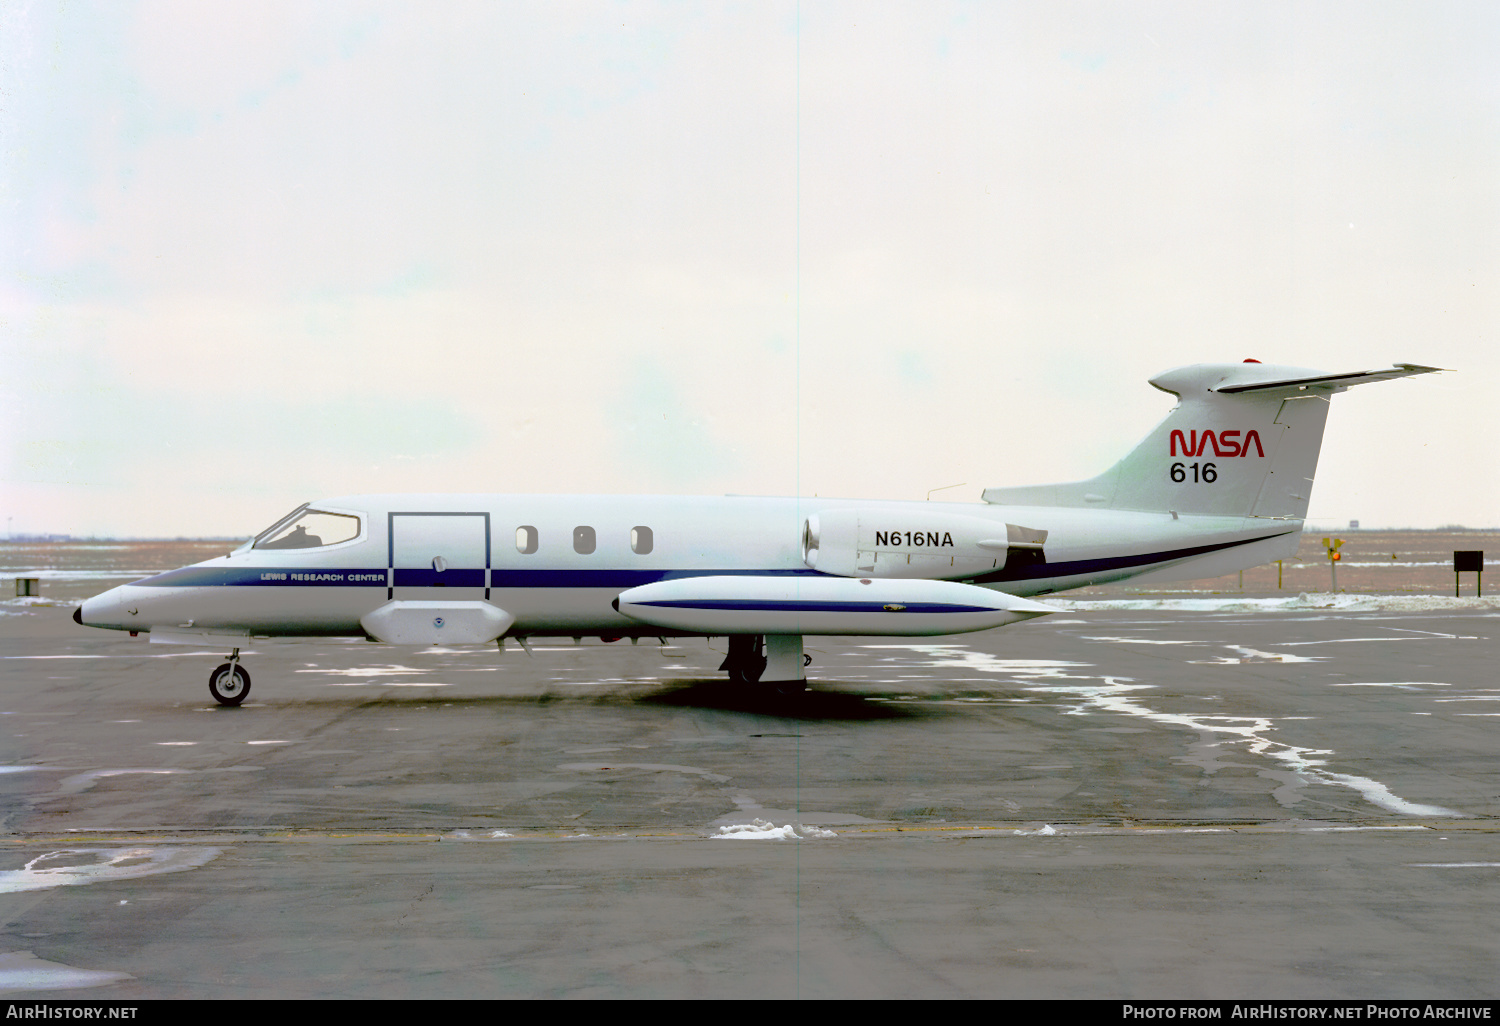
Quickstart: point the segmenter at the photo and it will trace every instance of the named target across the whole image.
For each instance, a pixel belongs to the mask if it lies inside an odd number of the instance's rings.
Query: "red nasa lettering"
[[[1239,437],[1242,433],[1238,430],[1220,431],[1217,436],[1213,430],[1191,431],[1185,436],[1182,430],[1173,430],[1169,436],[1170,456],[1178,456],[1180,443],[1183,456],[1196,457],[1204,454],[1210,444],[1215,457],[1248,457],[1252,442],[1258,456],[1265,456],[1259,433],[1253,429],[1245,433],[1242,442]]]

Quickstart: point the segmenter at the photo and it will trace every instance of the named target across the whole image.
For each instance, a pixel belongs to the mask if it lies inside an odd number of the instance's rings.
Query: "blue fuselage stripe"
[[[1281,537],[1291,532],[1278,532],[1266,535],[1143,554],[1107,557],[1067,562],[1048,562],[1009,567],[981,574],[971,579],[976,584],[1086,576],[1148,566],[1155,563],[1172,561],[1229,549]]]
[[[399,587],[460,587],[481,588],[485,587],[485,570],[481,568],[468,569],[450,568],[443,571],[437,571],[430,569],[405,569],[399,568],[394,570],[394,586]]]

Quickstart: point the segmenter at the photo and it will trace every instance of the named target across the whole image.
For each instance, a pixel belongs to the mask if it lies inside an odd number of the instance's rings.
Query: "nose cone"
[[[88,599],[74,611],[74,621],[87,626],[109,629],[126,630],[139,629],[141,625],[136,622],[139,618],[135,609],[136,603],[132,603],[131,585],[120,586]]]

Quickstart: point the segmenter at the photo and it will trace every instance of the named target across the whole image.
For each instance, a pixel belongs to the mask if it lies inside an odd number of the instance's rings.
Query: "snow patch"
[[[799,824],[788,824],[778,827],[766,820],[758,818],[747,824],[733,824],[719,827],[718,832],[709,839],[770,840],[789,840],[823,838],[832,838],[838,836],[835,832],[814,826]]]
[[[133,878],[198,868],[217,857],[222,851],[211,847],[143,847],[139,848],[79,848],[51,851],[28,861],[22,870],[0,872],[0,893],[12,893]]]
[[[38,958],[30,951],[14,951],[0,954],[0,991],[19,990],[50,990],[95,987],[135,978],[123,972],[82,969]]]

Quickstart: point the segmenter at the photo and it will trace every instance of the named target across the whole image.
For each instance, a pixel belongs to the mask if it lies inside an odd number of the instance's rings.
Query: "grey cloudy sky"
[[[13,530],[126,535],[249,534],[305,499],[359,491],[802,493],[908,499],[963,480],[942,498],[975,499],[983,486],[1086,478],[1124,453],[1172,404],[1145,379],[1175,365],[1251,357],[1338,372],[1411,360],[1459,373],[1358,388],[1334,400],[1312,515],[1387,526],[1500,523],[1496,332],[1500,303],[1500,7],[1492,3],[652,3],[10,2],[0,4],[0,512]]]

